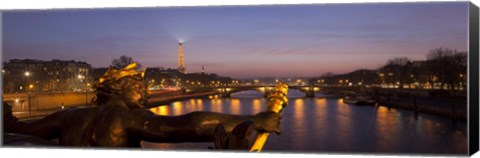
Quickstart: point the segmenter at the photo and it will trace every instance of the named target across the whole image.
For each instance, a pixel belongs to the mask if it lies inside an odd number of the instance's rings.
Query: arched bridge
[[[260,92],[265,97],[269,94],[274,91],[275,87],[276,86],[266,85],[254,85],[252,86],[242,86],[220,87],[192,87],[184,88],[184,92],[188,94],[195,93],[199,92],[214,91],[221,95],[223,97],[229,97],[233,93],[250,90],[254,90]],[[308,97],[315,97],[315,93],[322,92],[334,93],[338,94],[342,92],[348,91],[352,91],[353,89],[348,87],[338,88],[319,86],[321,85],[302,85],[300,86],[296,85],[292,85],[294,86],[289,86],[289,89],[294,89],[305,93],[307,98]]]

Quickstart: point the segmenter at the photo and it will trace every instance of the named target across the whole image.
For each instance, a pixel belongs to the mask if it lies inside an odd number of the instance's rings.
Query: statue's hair
[[[91,101],[96,105],[102,105],[109,101],[113,95],[119,94],[122,90],[129,86],[134,82],[143,82],[144,78],[144,72],[139,72],[135,70],[136,63],[132,63],[124,68],[117,70],[111,66],[104,75],[100,77],[96,84],[95,83],[94,88],[96,95]]]
[[[143,81],[143,77],[139,76],[140,75],[137,75],[133,76],[126,76],[119,79],[113,80],[108,80],[100,84],[97,84],[94,86],[96,97],[93,98],[92,102],[96,105],[101,105],[107,102],[114,95],[118,94],[124,89],[129,86],[131,86],[131,83],[135,82],[139,82]]]

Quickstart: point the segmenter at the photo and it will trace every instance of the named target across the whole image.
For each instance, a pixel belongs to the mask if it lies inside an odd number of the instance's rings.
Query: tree
[[[464,89],[466,89],[467,73],[467,52],[456,52],[453,57],[454,59],[454,64],[456,69],[456,73],[460,75],[454,75],[459,78],[457,78],[457,83],[461,84],[458,86],[461,87]]]
[[[409,83],[409,85],[413,82],[412,71],[412,63],[410,59],[406,57],[395,57],[393,58],[388,60],[388,61],[385,66],[384,66],[379,70],[384,74],[385,80],[386,82],[392,85],[393,85],[397,84],[401,89],[405,83]]]
[[[133,58],[123,55],[121,57],[117,59],[113,59],[112,62],[112,66],[117,69],[119,69],[123,68],[128,65],[134,62],[137,62],[137,66],[136,70],[141,69],[141,64],[136,61],[133,60]]]
[[[333,85],[338,83],[336,82],[335,78],[335,74],[331,72],[326,72],[328,73],[324,73],[320,76],[320,80],[321,79],[323,80],[323,84]]]
[[[430,68],[434,75],[439,80],[441,89],[444,89],[445,85],[451,90],[452,94],[455,94],[455,85],[457,85],[464,88],[466,80],[467,60],[467,52],[461,52],[447,48],[437,48],[430,51],[427,55],[427,60],[430,64]]]
[[[434,70],[432,68],[434,64],[430,61],[423,61],[421,62],[420,62],[418,67],[415,69],[417,70],[416,77],[419,83],[422,87],[424,87],[426,83],[432,85],[431,89],[433,89],[433,86],[435,82],[436,81],[435,74]]]

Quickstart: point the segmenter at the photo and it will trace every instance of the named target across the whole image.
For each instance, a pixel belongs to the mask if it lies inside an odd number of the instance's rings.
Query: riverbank
[[[96,95],[92,92],[65,92],[63,93],[17,93],[3,94],[3,101],[8,102],[12,107],[13,112],[38,111],[48,111],[54,109],[58,109],[88,105],[94,97]]]
[[[423,113],[435,115],[450,118],[456,120],[461,120],[466,121],[468,112],[467,101],[467,93],[463,90],[458,90],[454,92],[446,90],[434,89],[420,89],[398,88],[360,88],[351,87],[348,89],[341,89],[340,87],[338,92],[345,92],[346,90],[359,94],[372,97],[379,104],[377,105],[388,107],[403,109],[412,111],[416,113]],[[337,93],[343,97],[345,94],[341,93]]]
[[[180,91],[158,91],[152,93],[150,98],[145,108],[150,108],[163,105],[167,105],[173,102],[195,98],[202,98],[217,94],[214,92],[206,92],[191,94],[184,94]],[[65,106],[54,106],[46,108],[45,107],[41,108],[37,108],[27,109],[29,108],[22,109],[18,109],[12,112],[14,116],[21,120],[29,120],[38,119],[44,117],[53,113],[64,109],[75,108],[91,107],[91,104],[85,105],[87,104],[70,104]]]
[[[364,89],[360,89],[350,88],[349,91],[364,95],[372,97],[380,106],[403,109],[412,111],[416,113],[423,113],[435,115],[453,119],[454,120],[459,120],[466,121],[468,113],[466,91],[457,91],[454,93],[450,92],[452,91],[442,90],[414,89],[402,89],[382,88]],[[346,94],[343,94],[345,89],[341,89],[341,90],[333,94],[337,94],[343,98]]]
[[[408,95],[395,93],[393,94],[385,94],[377,95],[376,99],[379,105],[387,107],[399,108],[412,111],[436,115],[450,118],[455,120],[459,120],[466,121],[468,112],[467,109],[467,99],[445,98],[436,97],[413,95]]]

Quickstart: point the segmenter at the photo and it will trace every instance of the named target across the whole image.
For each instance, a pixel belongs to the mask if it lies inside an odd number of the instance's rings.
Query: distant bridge
[[[189,94],[201,92],[211,91],[215,91],[223,97],[230,97],[232,93],[250,90],[254,90],[259,92],[265,97],[271,93],[275,90],[275,86],[269,85],[253,85],[251,86],[227,86],[221,87],[223,86],[217,87],[191,87],[183,88],[185,94]],[[359,88],[351,87],[328,87],[317,85],[294,85],[289,87],[289,89],[294,89],[305,93],[307,95],[304,97],[315,97],[315,93],[321,92],[324,93],[339,94],[343,93],[347,91],[355,91]]]

